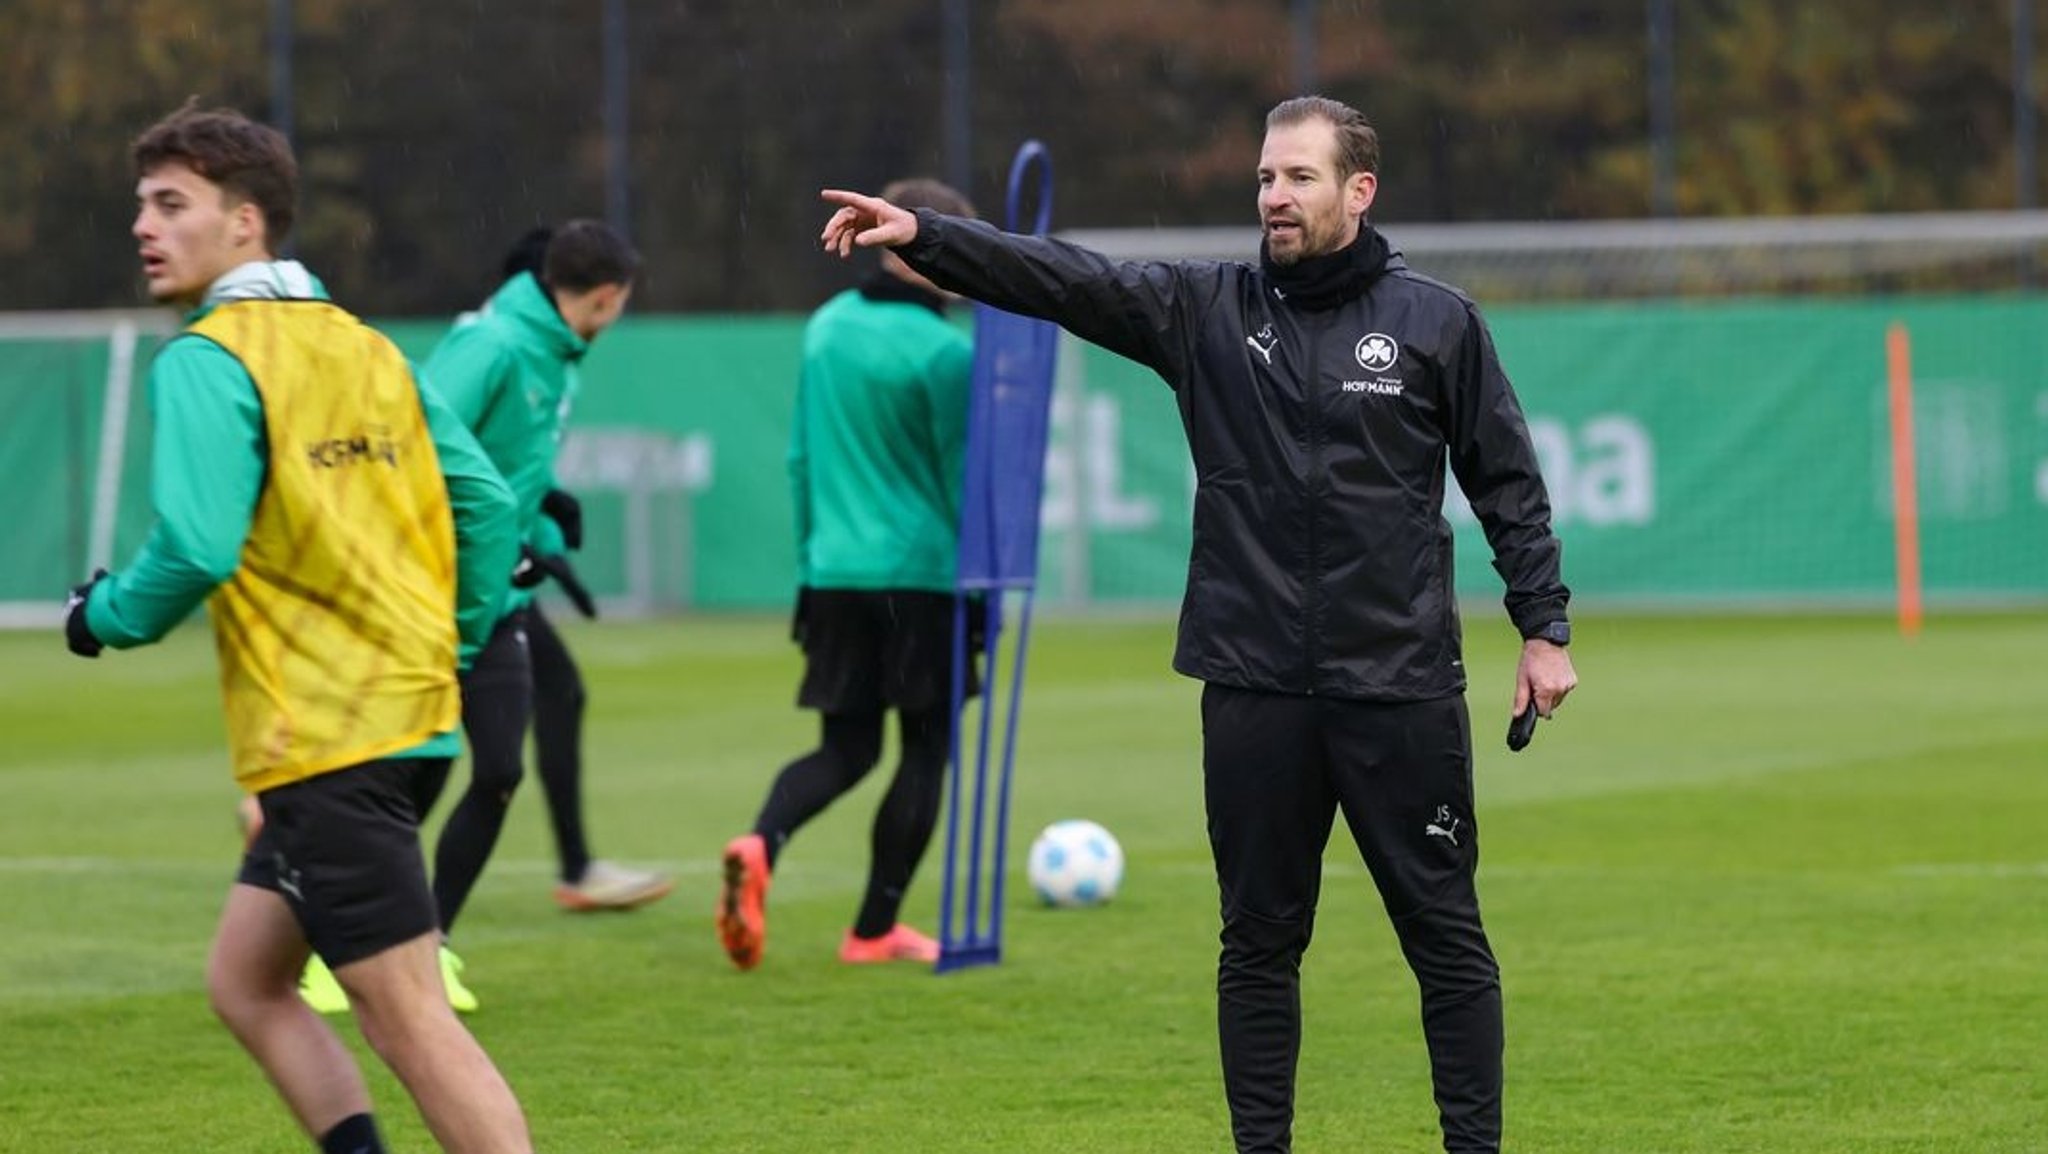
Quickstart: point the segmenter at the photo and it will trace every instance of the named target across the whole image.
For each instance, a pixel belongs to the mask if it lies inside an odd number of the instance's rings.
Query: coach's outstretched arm
[[[1192,319],[1205,311],[1216,290],[1213,276],[1188,276],[1188,266],[1163,262],[1117,261],[1092,250],[1049,237],[1009,234],[981,221],[944,215],[927,208],[911,212],[882,199],[850,191],[827,189],[820,195],[838,206],[820,236],[825,250],[845,257],[856,248],[889,247],[911,267],[942,288],[1004,310],[1057,323],[1081,339],[1141,363],[1176,384],[1185,378],[1192,352],[1178,335],[1198,331]]]

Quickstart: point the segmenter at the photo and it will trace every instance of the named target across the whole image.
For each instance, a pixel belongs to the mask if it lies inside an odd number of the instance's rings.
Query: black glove
[[[108,576],[107,570],[99,567],[87,582],[74,586],[67,597],[65,630],[67,646],[71,652],[81,657],[97,658],[103,650],[103,645],[92,633],[86,619],[86,605],[93,587]]]
[[[594,598],[572,567],[566,555],[556,554],[546,554],[537,556],[537,565],[550,577],[554,579],[564,594],[583,617],[595,620],[598,616],[598,609]]]
[[[971,656],[987,652],[990,647],[991,639],[988,628],[988,593],[972,593],[966,597],[966,651]]]
[[[544,582],[549,575],[542,564],[541,556],[528,545],[522,544],[519,556],[511,575],[510,584],[516,589],[532,589]]]
[[[580,501],[570,493],[560,489],[552,489],[543,497],[540,507],[542,512],[556,522],[562,532],[565,544],[570,550],[580,550],[583,542],[583,521]]]
[[[808,586],[800,585],[797,590],[795,604],[793,609],[790,630],[791,640],[800,646],[806,641],[811,591]]]
[[[513,571],[510,582],[513,587],[521,589],[534,589],[550,578],[555,580],[572,603],[584,617],[594,619],[598,613],[594,598],[574,571],[565,555],[541,553],[528,545],[522,545],[519,559]]]

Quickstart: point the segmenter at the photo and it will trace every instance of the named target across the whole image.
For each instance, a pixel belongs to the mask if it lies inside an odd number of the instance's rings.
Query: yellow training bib
[[[209,599],[218,647],[229,738],[237,781],[251,793],[400,752],[459,724],[453,518],[411,369],[390,341],[332,303],[314,301],[245,301],[221,305],[187,330],[222,345],[249,371],[261,399],[267,447],[266,473],[237,570]]]

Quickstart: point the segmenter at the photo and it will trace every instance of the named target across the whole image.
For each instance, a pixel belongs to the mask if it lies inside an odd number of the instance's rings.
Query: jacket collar
[[[1280,299],[1298,308],[1316,311],[1331,309],[1363,295],[1398,259],[1375,228],[1361,219],[1358,237],[1345,248],[1285,265],[1274,264],[1262,240],[1260,255],[1261,267]]]
[[[590,345],[571,330],[547,292],[530,272],[521,272],[505,282],[485,304],[485,311],[533,338],[552,354],[564,360],[573,361],[582,359]]]
[[[863,280],[857,287],[863,298],[871,302],[888,302],[917,304],[943,316],[945,311],[945,300],[937,294],[885,273],[875,272]]]
[[[195,320],[222,304],[238,301],[261,300],[309,300],[326,301],[330,299],[324,284],[301,263],[293,260],[249,261],[223,274],[210,285],[200,303],[188,316],[187,320]]]

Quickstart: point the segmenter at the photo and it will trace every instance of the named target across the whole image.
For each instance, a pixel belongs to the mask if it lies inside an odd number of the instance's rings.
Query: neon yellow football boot
[[[346,993],[325,962],[316,954],[309,957],[302,971],[299,992],[304,1001],[317,1012],[323,1014],[341,1014],[350,1012],[350,1005]]]
[[[460,1013],[473,1013],[480,1007],[476,995],[461,981],[461,975],[466,963],[444,943],[439,950],[439,960],[442,977],[451,1007]]]

